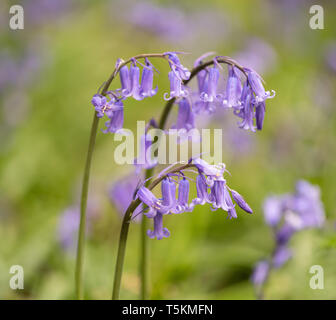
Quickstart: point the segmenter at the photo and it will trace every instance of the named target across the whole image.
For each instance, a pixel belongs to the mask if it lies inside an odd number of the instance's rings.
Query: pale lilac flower
[[[282,198],[278,196],[269,196],[264,202],[263,207],[264,217],[267,224],[273,227],[277,225],[280,221],[282,217],[283,211],[283,209]]]

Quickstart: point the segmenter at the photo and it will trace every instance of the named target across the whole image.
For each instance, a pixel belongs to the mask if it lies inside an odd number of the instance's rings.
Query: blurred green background
[[[336,152],[335,71],[330,64],[336,56],[329,53],[335,41],[336,27],[336,6],[334,1],[319,1],[324,9],[324,30],[309,29],[311,1],[133,1],[17,1],[25,10],[25,30],[9,30],[8,23],[10,1],[2,1],[0,8],[0,61],[4,66],[1,70],[0,81],[9,82],[0,89],[0,299],[74,299],[74,277],[75,255],[73,250],[64,250],[58,240],[59,219],[68,206],[77,206],[93,110],[89,100],[113,69],[117,58],[127,58],[140,53],[178,51],[191,53],[181,57],[182,63],[191,69],[194,60],[204,52],[213,51],[249,62],[260,72],[266,81],[266,88],[277,90],[276,98],[268,101],[264,129],[254,134],[237,129],[235,118],[217,118],[213,126],[224,129],[224,161],[232,176],[227,177],[229,185],[241,192],[254,210],[253,216],[239,210],[238,219],[228,220],[223,212],[211,212],[208,206],[197,207],[194,212],[165,218],[165,224],[171,232],[171,237],[162,241],[150,240],[150,279],[152,299],[256,299],[250,278],[255,262],[268,256],[273,248],[272,232],[263,221],[262,204],[266,195],[292,192],[296,181],[302,178],[320,186],[328,222],[324,230],[309,230],[297,233],[290,243],[295,256],[282,268],[273,272],[265,289],[265,297],[269,299],[336,299],[336,236],[334,231],[336,183]],[[89,197],[99,204],[87,241],[85,261],[85,296],[89,299],[110,299],[117,243],[121,222],[120,215],[110,202],[107,191],[109,184],[132,171],[132,166],[115,166],[113,154],[116,145],[112,135],[99,132],[94,157]],[[163,105],[162,94],[168,90],[167,67],[164,63],[152,60],[161,73],[155,80],[159,87],[158,95],[140,102],[130,99],[125,104],[125,128],[135,128],[136,121],[158,116]],[[126,256],[121,298],[137,299],[139,290],[138,266],[140,243],[140,225],[134,222],[131,226]],[[323,266],[325,274],[325,290],[312,290],[309,286],[309,267],[316,264]],[[9,289],[10,268],[13,264],[24,267],[24,290]],[[13,58],[18,68],[16,75],[11,78],[11,69],[4,67],[7,58]],[[148,14],[150,5],[158,10]],[[119,79],[112,87],[119,86]]]

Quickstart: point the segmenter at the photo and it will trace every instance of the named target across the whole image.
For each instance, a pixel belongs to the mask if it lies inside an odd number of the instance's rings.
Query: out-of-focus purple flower
[[[263,207],[264,217],[267,224],[273,227],[275,227],[280,221],[282,217],[283,211],[282,198],[277,196],[269,196],[264,202]]]
[[[254,269],[251,279],[252,283],[257,287],[262,286],[266,281],[268,277],[270,267],[268,262],[266,261],[261,261],[257,263]]]
[[[181,97],[184,98],[188,96],[188,92],[186,88],[183,85],[181,81],[173,71],[170,71],[168,75],[170,83],[170,94],[166,93],[164,94],[164,98],[165,100],[169,100],[173,98],[177,98]]]
[[[80,214],[80,210],[78,206],[72,206],[63,211],[58,224],[57,237],[59,242],[63,249],[67,251],[71,251],[75,250],[75,248],[77,237],[77,233],[79,228]],[[89,234],[92,226],[93,221],[98,217],[98,207],[96,202],[90,201],[89,200],[87,208],[87,216],[86,233]]]
[[[120,215],[124,215],[128,207],[133,199],[133,195],[136,189],[138,181],[135,174],[133,174],[118,180],[114,181],[109,188],[108,193],[110,201],[114,204],[117,210]],[[142,215],[138,213],[142,210],[140,206],[134,211],[132,218],[134,218],[134,221],[138,222],[142,219]]]
[[[194,128],[195,128],[195,117],[190,103],[188,99],[184,98],[178,102],[179,108],[178,113],[177,120],[176,124],[174,128],[179,129],[185,129],[188,131]]]
[[[336,72],[336,42],[332,42],[328,44],[326,49],[325,58],[327,66],[334,72]]]
[[[150,153],[150,148],[153,142],[152,139],[151,135],[147,133],[143,134],[140,139],[140,143],[139,158],[134,159],[134,164],[137,169],[137,173],[140,169],[145,168],[143,169],[148,169],[152,168],[157,165],[158,162],[157,159],[153,158],[151,154]]]
[[[235,60],[240,62],[240,64],[245,66],[254,70],[258,70],[259,73],[263,74],[272,70],[273,70],[276,65],[277,56],[275,51],[273,47],[262,39],[253,37],[255,38],[249,38],[241,51],[234,55]]]
[[[288,247],[289,242],[293,235],[301,230],[314,227],[317,228],[321,227],[324,223],[325,217],[323,205],[320,199],[320,192],[318,187],[312,185],[306,181],[301,180],[296,183],[296,191],[292,194],[287,194],[279,196],[271,196],[266,199],[263,206],[266,223],[273,228],[275,241],[275,249],[272,256],[272,262],[271,266],[275,268],[279,268],[282,266],[292,257],[293,253]],[[255,285],[259,283],[254,283]]]
[[[275,268],[279,268],[285,264],[292,256],[292,253],[290,249],[289,249],[285,246],[278,246],[272,258],[272,264]]]

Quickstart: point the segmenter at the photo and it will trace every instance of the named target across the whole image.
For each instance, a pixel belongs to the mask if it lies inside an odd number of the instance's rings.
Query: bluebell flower
[[[270,91],[265,91],[264,87],[262,83],[262,79],[258,73],[253,70],[249,68],[244,68],[247,73],[249,85],[250,85],[253,92],[255,96],[253,102],[257,104],[258,103],[266,100],[267,99],[272,98],[276,95],[274,90]]]
[[[192,206],[198,204],[202,205],[211,201],[209,199],[208,186],[206,182],[206,178],[201,174],[199,174],[196,179],[196,184],[197,198],[193,199],[192,202]]]
[[[194,128],[195,128],[195,117],[193,112],[192,107],[188,99],[184,98],[178,102],[179,107],[178,112],[176,126],[175,124],[174,128],[179,129],[185,129],[188,131]]]
[[[157,86],[154,90],[153,87],[153,78],[154,74],[153,71],[153,67],[150,62],[146,58],[146,66],[144,66],[142,76],[140,90],[140,96],[145,97],[150,97],[154,96],[157,92],[158,91],[158,87]]]
[[[109,115],[110,120],[105,123],[107,129],[102,131],[105,133],[114,133],[122,129],[123,128],[124,116],[123,105],[121,101],[119,101],[115,103],[115,104],[122,108],[118,110],[111,112]]]
[[[226,106],[230,108],[233,107],[240,107],[241,105],[241,101],[240,101],[242,93],[242,86],[241,81],[234,66],[229,66],[228,69],[229,70],[226,88],[226,96],[224,101],[223,102]]]
[[[189,205],[189,193],[190,185],[189,181],[185,178],[184,178],[179,181],[178,190],[178,196],[176,208],[175,207],[174,213],[180,213],[188,211],[191,211],[191,207]]]
[[[157,212],[153,219],[154,223],[154,227],[153,231],[149,230],[147,231],[147,235],[152,239],[156,238],[158,240],[162,240],[160,239],[166,238],[170,236],[170,233],[168,229],[167,228],[163,228],[163,214],[159,212]]]
[[[140,70],[135,61],[133,61],[130,68],[129,76],[130,88],[126,90],[122,90],[122,93],[124,97],[132,97],[136,100],[141,100],[145,97],[140,93],[141,90],[139,82],[140,80]]]
[[[168,58],[169,64],[173,73],[181,80],[188,80],[191,74],[189,70],[182,65],[176,53],[174,52],[166,52],[165,54]]]
[[[219,100],[222,98],[222,94],[218,94],[217,92],[217,88],[219,77],[220,76],[218,68],[215,66],[208,69],[208,78],[206,84],[207,85],[203,85],[203,90],[200,96],[200,99],[204,102],[214,102]]]
[[[164,98],[165,100],[169,100],[173,98],[177,98],[181,97],[184,98],[188,96],[188,92],[187,90],[184,86],[181,81],[176,74],[172,71],[170,71],[168,75],[170,83],[170,94],[166,93],[164,94]]]
[[[239,207],[248,213],[253,213],[252,209],[250,207],[243,197],[236,191],[232,189],[230,189],[232,196],[232,197],[236,203],[237,203]]]

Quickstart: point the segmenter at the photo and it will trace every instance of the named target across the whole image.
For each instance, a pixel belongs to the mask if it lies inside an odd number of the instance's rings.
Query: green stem
[[[82,188],[80,208],[80,222],[78,236],[78,242],[76,264],[75,277],[75,281],[76,293],[77,299],[81,300],[84,298],[83,291],[83,274],[84,252],[85,241],[86,219],[86,209],[87,205],[88,189],[90,173],[91,162],[98,128],[99,119],[96,115],[96,113],[94,113],[91,129],[89,144],[86,160]]]

